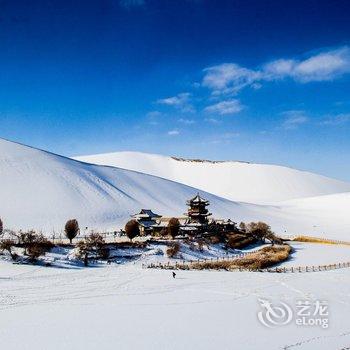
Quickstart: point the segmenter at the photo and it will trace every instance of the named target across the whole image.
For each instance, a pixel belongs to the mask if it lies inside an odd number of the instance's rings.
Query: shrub
[[[203,252],[204,250],[204,246],[207,246],[208,248],[208,243],[203,239],[198,239],[194,240],[185,240],[184,243],[188,244],[190,250],[193,251],[198,251]]]
[[[166,227],[163,227],[160,231],[160,236],[162,237],[166,237],[168,235],[168,231]]]
[[[222,240],[222,239],[221,235],[214,235],[209,237],[209,242],[212,244],[217,244],[221,242]]]
[[[208,269],[223,270],[229,270],[232,264],[232,262],[227,260],[225,260],[220,261],[210,261],[195,263],[192,266],[193,269],[204,270]]]
[[[180,223],[178,219],[174,217],[170,219],[168,223],[168,234],[174,239],[179,233],[180,227]]]
[[[75,219],[70,219],[72,220],[68,220],[65,225],[65,234],[68,239],[69,239],[70,243],[71,244],[72,244],[72,240],[77,236],[80,230],[79,227],[78,221]]]
[[[125,226],[125,230],[127,237],[131,240],[139,235],[140,235],[140,230],[139,225],[137,221],[133,219],[128,222],[127,223]]]
[[[24,254],[27,255],[32,262],[36,261],[38,257],[42,256],[52,248],[54,245],[41,234],[38,234],[33,231],[29,231],[27,232],[20,232],[19,237],[20,244],[24,247]]]
[[[245,223],[244,222],[240,222],[239,227],[239,228],[242,232],[246,232],[246,230],[247,228]]]
[[[83,261],[85,266],[88,266],[88,261],[90,258],[99,259],[108,259],[109,255],[109,250],[106,246],[105,241],[101,235],[97,233],[92,233],[82,241],[77,242],[77,258]]]
[[[288,258],[292,248],[288,245],[280,245],[278,246],[270,247],[265,247],[261,249],[254,253],[250,254],[243,258],[234,260],[234,265],[237,267],[241,267],[251,269],[261,269],[269,267],[286,260]]]
[[[201,240],[197,240],[198,248],[199,251],[202,252],[203,252],[205,243],[204,241],[200,239]]]
[[[180,244],[177,242],[172,242],[171,244],[166,251],[168,257],[172,258],[173,257],[179,252],[180,248]]]
[[[277,244],[281,245],[282,244],[284,243],[283,239],[282,239],[275,234],[276,233],[271,232],[267,234],[266,233],[265,239],[269,240],[270,241],[272,245]]]
[[[18,256],[17,254],[13,252],[13,248],[15,247],[15,241],[11,239],[5,239],[1,241],[0,242],[0,251],[2,252],[7,251],[10,255],[12,259],[12,260],[16,260]]]
[[[201,262],[193,264],[192,267],[195,269],[218,269],[233,270],[241,268],[246,269],[253,270],[257,270],[269,267],[284,261],[288,258],[291,251],[291,247],[287,245],[282,245],[278,246],[273,246],[265,247],[256,252],[239,259],[230,260]]]
[[[267,239],[271,241],[273,244],[277,240],[277,236],[272,232],[271,227],[267,224],[263,222],[252,222],[247,225],[246,226],[246,231],[248,235],[256,239],[264,242]]]
[[[36,234],[35,231],[31,231],[25,232],[19,231],[19,232],[17,235],[18,240],[20,245],[22,245],[24,249],[24,255],[27,255],[27,251],[30,245],[31,245],[35,242],[36,238]]]
[[[255,242],[255,239],[252,237],[247,237],[246,235],[242,234],[230,234],[229,236],[228,234],[228,239],[226,243],[226,247],[228,248],[235,249],[245,248],[244,247]]]

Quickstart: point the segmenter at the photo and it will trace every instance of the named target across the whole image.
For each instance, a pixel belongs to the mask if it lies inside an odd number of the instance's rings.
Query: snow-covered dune
[[[185,201],[195,195],[198,190],[193,188],[164,179],[132,171],[109,167],[92,165],[12,142],[0,139],[0,216],[4,221],[6,227],[18,229],[42,229],[46,233],[50,233],[54,230],[61,230],[67,219],[72,218],[78,218],[81,226],[97,229],[114,229],[122,227],[130,215],[138,211],[142,208],[150,208],[163,215],[182,215],[186,210]],[[259,211],[265,209],[258,206],[236,203],[201,191],[204,197],[211,201],[211,210],[216,217],[249,218],[260,217]]]
[[[298,232],[315,236],[350,241],[350,217],[349,213],[350,203],[350,192],[345,193],[298,199],[285,202],[281,204],[281,211],[288,216],[289,228],[294,232]],[[293,220],[295,224],[291,224]]]
[[[119,152],[115,153],[76,157],[76,159],[96,164],[115,166],[161,177],[192,186],[230,200],[257,203],[265,203],[344,192],[350,191],[350,184],[308,172],[296,170],[291,168],[280,166],[229,161],[219,162],[186,160],[158,155],[134,152]]]
[[[7,228],[43,230],[45,234],[51,234],[53,230],[61,232],[67,219],[77,218],[82,228],[101,230],[112,230],[122,228],[131,215],[143,208],[150,208],[164,216],[181,216],[186,210],[185,201],[196,194],[198,189],[158,177],[137,172],[108,166],[92,165],[12,142],[0,139],[0,215]],[[236,202],[199,190],[201,194],[211,202],[210,210],[215,218],[230,218],[238,222],[262,220],[268,222],[278,234],[302,234],[349,240],[350,217],[347,212],[350,207],[350,193],[337,194],[291,200],[272,205],[264,205]],[[330,184],[326,182],[327,186],[330,191]],[[273,186],[270,190],[275,194]]]

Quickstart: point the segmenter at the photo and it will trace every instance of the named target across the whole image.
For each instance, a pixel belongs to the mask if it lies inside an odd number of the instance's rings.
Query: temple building
[[[132,215],[131,217],[136,220],[139,224],[140,226],[140,230],[142,235],[147,235],[147,234],[152,232],[154,228],[154,227],[158,227],[160,223],[159,219],[163,216],[153,213],[153,211],[149,209],[141,209],[141,211],[137,214]]]
[[[207,225],[208,223],[208,216],[212,215],[208,211],[207,207],[210,203],[206,200],[201,197],[200,198],[199,192],[195,197],[189,200],[185,203],[189,206],[187,214],[188,218],[187,223],[190,224],[194,224]]]
[[[239,231],[237,227],[237,223],[233,221],[230,219],[227,220],[222,222],[223,231],[226,232],[231,232],[229,233],[237,232]]]

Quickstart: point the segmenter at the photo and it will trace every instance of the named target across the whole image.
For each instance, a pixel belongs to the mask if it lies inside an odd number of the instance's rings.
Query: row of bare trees
[[[0,251],[4,252],[4,251],[8,252],[13,260],[18,260],[18,255],[15,251],[15,247],[23,247],[24,251],[23,255],[27,257],[31,263],[35,261],[40,257],[50,250],[54,245],[41,234],[38,234],[33,231],[24,232],[20,231],[19,233],[12,231],[8,231],[8,236],[0,241]]]
[[[16,248],[23,248],[23,255],[27,257],[30,262],[34,262],[41,256],[55,246],[55,245],[42,235],[32,231],[25,232],[19,231],[18,233],[10,230],[6,230],[7,236],[0,240],[0,252],[8,252],[11,257],[15,262],[19,257],[16,252]],[[76,253],[77,258],[83,261],[85,266],[87,266],[90,259],[107,259],[109,255],[109,251],[103,238],[100,234],[93,233],[77,243],[76,248],[77,248]],[[79,234],[80,230],[78,222],[76,219],[71,219],[66,222],[64,231],[71,244],[73,239]],[[0,235],[4,232],[2,220],[0,218]]]
[[[241,232],[256,239],[256,240],[263,241],[269,240],[272,244],[276,243],[280,243],[281,239],[272,231],[270,226],[263,222],[252,222],[247,224],[243,222],[239,223],[239,228]],[[78,222],[76,219],[71,219],[66,222],[64,231],[66,236],[69,240],[71,245],[73,239],[79,234],[80,230]],[[135,219],[128,221],[125,227],[125,232],[128,238],[131,240],[140,235],[140,229],[139,224]],[[174,238],[180,233],[180,222],[178,218],[173,217],[169,220],[167,228],[164,233]],[[3,222],[0,217],[0,236],[4,231]]]
[[[236,233],[242,234],[257,241],[265,242],[268,241],[272,244],[281,244],[282,240],[272,231],[270,226],[263,222],[253,222],[247,223],[241,222],[239,226],[239,230],[234,232],[226,232],[226,234],[223,231],[223,235]],[[165,228],[161,234],[171,236],[173,239],[180,234],[180,222],[178,218],[173,217],[169,220],[166,230]],[[139,223],[135,219],[128,221],[125,227],[125,232],[128,238],[131,240],[140,235]],[[208,229],[214,233],[218,233],[220,231],[214,227],[211,227]]]

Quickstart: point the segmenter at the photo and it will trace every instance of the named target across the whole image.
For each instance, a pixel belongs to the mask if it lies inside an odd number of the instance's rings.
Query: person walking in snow
[[[176,277],[176,273],[174,272],[172,272],[173,279],[174,278]]]

